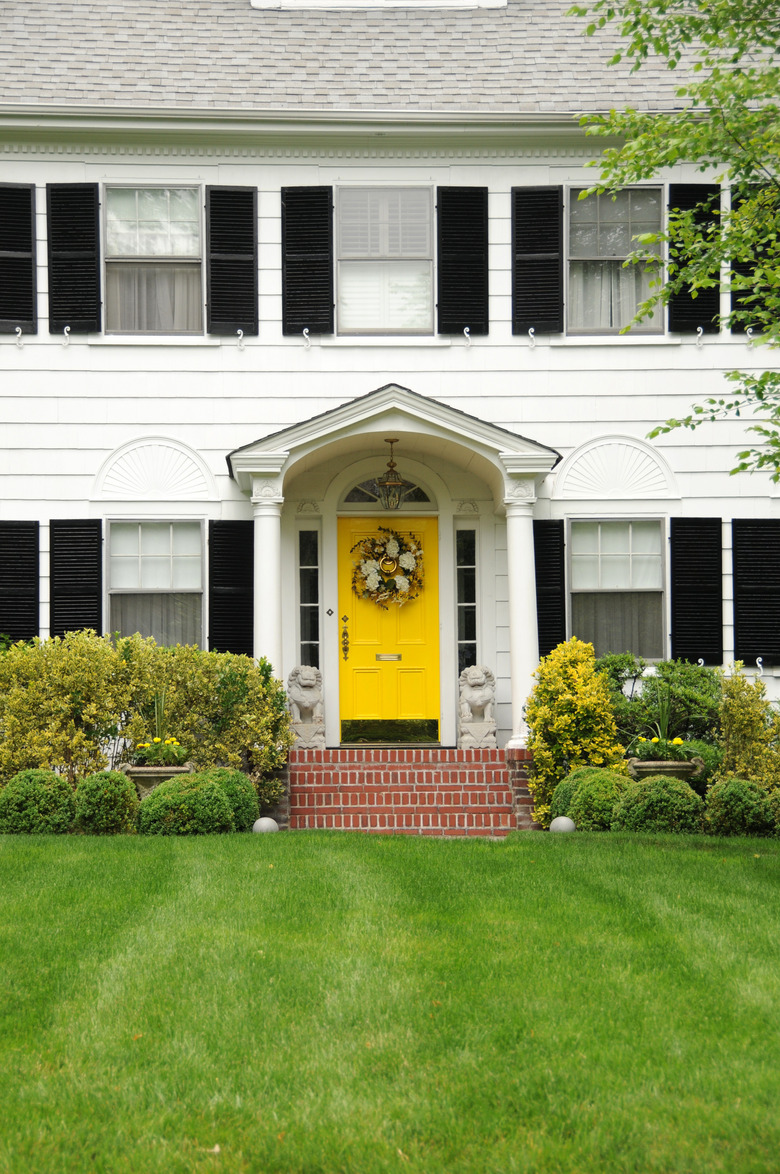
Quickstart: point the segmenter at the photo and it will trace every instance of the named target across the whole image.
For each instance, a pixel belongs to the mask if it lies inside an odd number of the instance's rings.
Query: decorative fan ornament
[[[360,598],[369,599],[385,611],[390,604],[400,606],[418,597],[423,587],[423,551],[411,536],[404,537],[394,530],[380,526],[378,535],[362,539],[351,548],[351,553],[358,552],[359,556],[353,567],[352,588]]]

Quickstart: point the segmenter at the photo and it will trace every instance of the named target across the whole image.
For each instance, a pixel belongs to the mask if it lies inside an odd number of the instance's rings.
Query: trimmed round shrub
[[[151,835],[180,835],[221,834],[235,831],[235,824],[230,804],[221,786],[216,782],[202,779],[196,774],[186,774],[161,783],[140,803],[138,825],[139,833]]]
[[[704,803],[688,783],[675,777],[658,774],[629,782],[616,807],[612,823],[613,830],[658,832],[693,833],[701,831]]]
[[[240,832],[251,831],[254,823],[259,817],[259,804],[256,789],[251,779],[244,773],[236,769],[228,768],[212,768],[197,773],[197,779],[215,782],[223,791],[231,807],[236,831]]]
[[[714,835],[727,836],[735,835],[758,836],[772,835],[775,829],[775,819],[769,795],[760,785],[754,782],[736,777],[718,781],[707,794],[706,829]]]
[[[75,814],[73,790],[64,777],[43,769],[27,769],[15,774],[0,791],[0,832],[11,834],[64,834],[70,831]]]
[[[693,754],[704,762],[704,770],[688,779],[691,786],[702,798],[706,797],[707,788],[712,784],[713,778],[719,767],[722,759],[722,752],[718,746],[699,739],[690,739],[686,744]]]
[[[568,778],[576,778],[574,792],[566,814],[573,820],[578,830],[609,830],[615,808],[627,784],[627,777],[607,769],[585,768],[580,771],[576,771]]]
[[[119,771],[107,771],[91,774],[77,784],[75,795],[76,828],[88,834],[103,835],[136,833],[139,802],[135,787],[127,775]]]
[[[553,792],[550,804],[550,820],[560,816],[568,816],[571,803],[576,787],[576,780],[570,775],[559,783]]]

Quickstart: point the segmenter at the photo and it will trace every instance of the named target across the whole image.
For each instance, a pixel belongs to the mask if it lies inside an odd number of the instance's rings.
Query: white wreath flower
[[[423,551],[411,535],[404,536],[386,527],[379,527],[379,535],[360,540],[351,548],[362,556],[353,565],[352,586],[358,597],[370,599],[385,611],[390,603],[400,606],[416,598],[421,593],[423,582]]]

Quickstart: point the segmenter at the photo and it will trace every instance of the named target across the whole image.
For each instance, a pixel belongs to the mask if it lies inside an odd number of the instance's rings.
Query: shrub
[[[126,775],[118,771],[101,771],[88,776],[77,784],[75,795],[75,806],[76,828],[88,834],[103,835],[135,833],[139,807],[139,802],[134,785]]]
[[[575,784],[574,794],[567,813],[574,822],[578,830],[609,830],[612,822],[614,810],[628,782],[627,777],[605,768],[574,772],[579,777]]]
[[[618,741],[606,677],[596,671],[593,646],[574,638],[559,645],[541,661],[534,675],[537,682],[526,704],[526,720],[530,730],[529,748],[533,754],[533,771],[528,785],[534,799],[534,818],[545,827],[549,825],[551,796],[555,788],[574,767],[587,765],[615,766],[622,770],[623,747]]]
[[[195,774],[188,774],[162,782],[141,802],[138,821],[139,830],[142,834],[155,835],[177,835],[220,834],[235,831],[235,825],[230,804],[221,786],[214,781],[201,779]]]
[[[50,771],[38,769],[23,770],[13,776],[0,792],[0,832],[12,834],[65,834],[71,829],[74,817],[74,798],[72,789],[65,778]]]
[[[159,647],[154,640],[136,635],[119,641],[118,652],[131,685],[130,711],[122,733],[131,746],[151,742],[153,737],[170,735],[188,748],[188,756],[197,768],[227,766],[266,776],[284,765],[292,740],[286,691],[265,660],[255,663],[250,657],[228,653],[207,652],[192,646]],[[159,697],[164,694],[165,732],[159,725]]]
[[[627,743],[640,736],[655,734],[669,740],[676,738],[714,740],[718,732],[721,691],[721,679],[718,671],[683,660],[668,660],[654,664],[651,675],[644,675],[648,667],[645,661],[627,652],[620,654],[609,654],[597,659],[596,667],[607,679],[619,737]]]
[[[704,802],[685,781],[665,775],[650,775],[643,779],[631,781],[625,789],[615,809],[612,825],[613,830],[691,833],[701,831]]]
[[[130,700],[127,685],[118,671],[118,656],[110,641],[85,630],[41,642],[37,639],[28,644],[13,644],[0,659],[0,779],[7,778],[26,768],[50,769],[64,775],[74,787],[76,779],[108,765],[106,747],[119,730],[120,716]]]
[[[705,797],[707,789],[711,784],[720,766],[722,758],[722,753],[718,745],[699,739],[691,739],[688,744],[694,756],[700,758],[704,764],[704,770],[689,778],[690,785],[701,797]]]
[[[769,793],[768,800],[773,821],[775,834],[780,836],[780,788]]]
[[[551,797],[549,814],[551,820],[559,816],[565,816],[569,814],[569,809],[576,787],[576,781],[573,775],[569,775],[556,786]]]
[[[259,805],[257,793],[251,779],[241,771],[229,768],[212,768],[192,776],[201,781],[213,781],[220,787],[228,800],[232,811],[236,832],[251,831],[253,825],[259,816]]]
[[[775,829],[775,817],[770,797],[760,785],[752,781],[736,777],[717,781],[708,793],[705,820],[707,830],[713,834],[722,836],[741,835],[763,836],[772,835]]]
[[[765,685],[760,679],[750,682],[742,672],[742,665],[737,661],[729,678],[724,676],[722,686],[721,725],[719,743],[722,753],[722,760],[715,778],[723,780],[732,776],[758,781],[768,789],[780,782],[780,716],[767,699]]]

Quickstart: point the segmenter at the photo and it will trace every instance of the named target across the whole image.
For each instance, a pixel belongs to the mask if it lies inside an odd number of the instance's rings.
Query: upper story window
[[[337,212],[337,326],[339,333],[433,333],[433,262],[432,195],[430,188],[343,188],[338,191]]]
[[[661,258],[659,245],[654,245],[659,263],[625,265],[626,257],[637,247],[636,238],[639,234],[660,232],[662,225],[662,201],[660,188],[639,188],[620,191],[613,196],[596,194],[579,200],[579,190],[574,189],[569,192],[567,328],[572,333],[617,333],[630,324],[642,302],[651,294],[650,282],[658,276]],[[664,328],[660,307],[656,307],[654,314],[631,328],[637,332],[659,332]]]
[[[105,193],[106,217],[106,330],[112,332],[145,333],[201,333],[203,320],[203,302],[201,262],[200,190],[196,188],[140,188],[108,187]]]
[[[640,305],[649,296],[652,279],[663,275],[661,247],[654,246],[658,261],[624,266],[627,255],[637,248],[636,236],[664,229],[667,209],[695,210],[696,216],[710,215],[705,206],[716,206],[720,196],[717,186],[698,184],[668,184],[625,189],[615,195],[593,195],[579,201],[580,188],[557,186],[512,188],[512,332],[516,335],[539,334],[616,335],[630,325]],[[716,282],[711,288],[695,290],[681,289],[670,297],[666,311],[658,307],[652,316],[631,327],[631,335],[669,332],[682,334],[719,333],[720,291]]]

